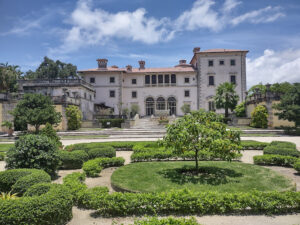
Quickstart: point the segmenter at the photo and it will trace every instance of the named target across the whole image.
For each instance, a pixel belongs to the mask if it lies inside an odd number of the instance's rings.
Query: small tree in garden
[[[47,136],[49,138],[55,142],[60,147],[62,146],[62,142],[61,144],[60,139],[56,132],[53,128],[51,124],[47,123],[46,123],[45,127],[41,130],[40,134],[43,135]]]
[[[30,168],[41,169],[45,171],[51,175],[55,175],[55,173],[59,165],[60,161],[58,153],[58,148],[55,142],[49,138],[43,135],[34,135],[30,134],[19,137],[21,138],[15,142],[15,146],[9,150],[8,150],[7,154],[6,163],[6,168],[10,169],[25,168]]]
[[[245,117],[246,115],[246,109],[245,102],[241,102],[240,104],[235,107],[235,112],[237,117]]]
[[[181,109],[184,114],[186,114],[190,113],[191,109],[190,110],[190,105],[189,104],[186,104],[182,105]]]
[[[66,113],[68,124],[68,130],[76,130],[80,128],[81,126],[82,114],[78,107],[73,105],[71,105],[66,108]]]
[[[211,153],[214,157],[230,161],[234,158],[241,148],[240,143],[240,134],[239,132],[226,129],[226,124],[222,123],[223,117],[213,112],[195,111],[177,120],[176,122],[168,126],[166,135],[163,139],[163,143],[167,148],[172,148],[175,153],[183,153],[186,151],[195,151],[195,158],[196,170],[199,170],[198,161],[199,151],[204,152]]]
[[[216,108],[219,109],[224,108],[225,110],[225,117],[227,118],[229,114],[228,112],[229,108],[232,112],[236,106],[238,102],[239,98],[238,94],[235,91],[235,85],[231,83],[227,82],[226,82],[222,84],[220,84],[217,88],[215,98],[214,97],[216,104]]]
[[[262,105],[258,105],[253,111],[251,114],[251,121],[250,126],[258,128],[267,128],[268,124],[268,113],[266,107]]]
[[[131,107],[131,113],[133,117],[137,114],[139,113],[139,105],[135,104],[132,104]]]
[[[56,112],[53,103],[49,97],[41,94],[25,94],[23,99],[19,101],[16,107],[12,113],[16,122],[21,124],[21,123],[25,122],[35,127],[37,133],[38,133],[40,126],[47,123],[54,124],[58,124],[61,120],[61,114],[58,112]]]

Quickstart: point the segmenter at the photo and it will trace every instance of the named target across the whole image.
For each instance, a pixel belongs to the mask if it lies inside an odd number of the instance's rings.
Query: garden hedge
[[[5,157],[5,153],[4,152],[0,152],[0,161],[3,161]]]
[[[293,166],[295,170],[297,170],[300,174],[300,159],[298,159],[294,164],[294,166]]]
[[[160,219],[156,217],[150,217],[148,218],[143,219],[139,220],[135,220],[134,223],[134,225],[200,225],[193,216],[191,219],[185,218],[172,218],[174,217],[162,218]]]
[[[102,146],[104,147],[93,148],[88,150],[87,152],[89,156],[89,159],[99,158],[101,157],[105,157],[109,158],[116,157],[116,151],[113,147],[109,146]]]
[[[26,192],[25,192],[23,196],[28,197],[39,196],[48,192],[52,186],[52,184],[50,183],[38,183],[28,188]]]
[[[83,163],[89,159],[89,155],[83,150],[77,150],[70,152],[65,150],[61,150],[59,151],[59,155],[61,162],[61,168],[66,169],[78,169],[82,168]]]
[[[116,167],[123,166],[125,161],[124,158],[120,157],[115,157],[111,158],[98,158],[91,160],[88,161],[84,163],[82,168],[88,177],[97,177],[102,170],[103,168],[112,167]]]
[[[283,166],[292,167],[294,164],[298,159],[298,158],[290,156],[275,155],[271,155],[265,154],[267,155],[255,156],[253,157],[254,163],[254,164],[261,165],[270,165]]]
[[[281,141],[272,141],[269,145],[264,148],[264,154],[281,155],[285,156],[300,157],[300,152],[296,149],[296,145],[294,143]]]
[[[124,119],[118,118],[114,119],[99,119],[99,123],[101,124],[102,128],[107,128],[116,127],[121,128],[121,124],[124,123]]]
[[[8,170],[0,172],[0,192],[8,192],[12,190],[13,188],[13,192],[22,194],[23,193],[31,186],[37,183],[48,182],[52,181],[50,177],[45,171],[36,169],[10,169],[12,170]]]
[[[243,150],[263,150],[266,146],[270,145],[269,144],[265,142],[261,142],[252,140],[242,140],[241,143]]]

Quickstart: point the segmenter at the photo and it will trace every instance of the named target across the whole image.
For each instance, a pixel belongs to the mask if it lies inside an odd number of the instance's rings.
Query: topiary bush
[[[298,159],[294,164],[294,166],[293,166],[295,170],[298,170],[296,171],[300,173],[300,159]]]
[[[26,192],[25,192],[23,196],[26,197],[28,197],[39,196],[48,192],[52,186],[52,184],[50,183],[38,183],[28,188]]]
[[[265,147],[264,150],[264,154],[279,155],[285,156],[300,157],[300,153],[297,149],[289,148],[279,148],[276,146],[268,145],[270,146]]]
[[[45,171],[49,174],[53,176],[55,175],[60,162],[58,152],[58,148],[55,142],[43,135],[35,135],[29,134],[21,137],[15,142],[15,146],[7,151],[6,165],[7,163],[6,168],[10,169],[23,168],[30,168],[41,169]]]
[[[89,155],[83,150],[77,150],[70,152],[64,150],[60,150],[59,153],[59,157],[61,161],[61,168],[66,169],[81,169],[84,162],[88,160],[89,159]]]
[[[43,135],[47,136],[49,138],[55,142],[60,147],[62,147],[62,143],[60,142],[60,138],[57,134],[56,131],[55,131],[50,123],[46,123],[45,127],[40,131],[40,134]]]
[[[246,117],[246,111],[245,102],[241,102],[240,104],[236,106],[234,111],[235,111],[237,117]]]
[[[292,167],[294,164],[298,159],[298,158],[290,156],[274,155],[270,155],[266,154],[268,155],[255,156],[253,157],[254,163],[254,164],[261,165],[270,165],[283,166]]]
[[[242,140],[241,143],[243,150],[263,150],[267,145],[268,147],[269,143],[256,141],[252,140]]]
[[[250,125],[251,127],[260,128],[267,128],[268,126],[268,112],[265,106],[261,105],[258,105],[253,111],[251,114],[251,121]]]
[[[189,218],[175,218],[171,217],[165,218],[150,217],[140,220],[136,220],[134,221],[134,225],[200,225],[196,220],[194,217],[187,219]]]
[[[98,158],[102,157],[105,158],[105,157],[109,158],[116,157],[116,152],[114,148],[110,146],[102,146],[104,147],[89,149],[87,152],[87,153],[90,159]]]
[[[82,114],[79,108],[78,107],[73,105],[69,105],[66,109],[66,113],[67,119],[68,130],[76,130],[80,128],[81,126]]]
[[[102,128],[107,128],[116,127],[121,128],[121,124],[124,123],[124,119],[118,118],[114,118],[116,119],[99,119],[99,123],[101,124]]]

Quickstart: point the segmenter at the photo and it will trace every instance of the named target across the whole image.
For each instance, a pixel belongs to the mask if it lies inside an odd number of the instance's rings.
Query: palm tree
[[[216,103],[216,107],[217,109],[224,108],[225,110],[225,116],[227,119],[228,115],[228,110],[229,108],[232,112],[233,111],[237,104],[239,99],[239,97],[235,91],[235,85],[231,83],[227,82],[221,84],[217,87],[216,94],[216,95],[214,99]]]

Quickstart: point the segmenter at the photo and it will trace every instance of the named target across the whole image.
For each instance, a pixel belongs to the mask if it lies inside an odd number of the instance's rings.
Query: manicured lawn
[[[13,147],[15,145],[13,144],[1,144],[0,142],[0,152],[5,152],[9,150],[9,148]]]
[[[245,133],[243,133],[242,132],[241,137],[274,137],[283,136],[281,135],[280,135],[272,133],[266,133],[262,134],[258,133],[247,133],[249,134]]]
[[[240,192],[247,192],[251,190],[267,191],[276,190],[281,191],[294,188],[293,182],[269,169],[254,165],[237,162],[228,162],[208,161],[200,163],[201,174],[193,175],[186,171],[194,167],[194,162],[156,162],[134,163],[118,168],[112,175],[111,180],[114,185],[128,190],[144,192],[158,192],[167,191],[173,189],[178,189],[187,188],[196,191]],[[188,168],[183,173],[182,171],[184,167]]]

